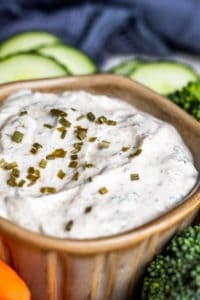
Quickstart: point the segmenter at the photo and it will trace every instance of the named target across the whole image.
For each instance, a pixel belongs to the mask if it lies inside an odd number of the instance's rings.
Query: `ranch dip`
[[[80,239],[114,235],[137,227],[161,215],[181,202],[191,190],[197,181],[198,173],[193,164],[193,157],[174,127],[150,115],[140,111],[121,100],[82,92],[66,92],[62,94],[48,94],[24,90],[8,98],[0,108],[0,211],[0,216],[28,229],[48,235],[64,238],[70,237]]]

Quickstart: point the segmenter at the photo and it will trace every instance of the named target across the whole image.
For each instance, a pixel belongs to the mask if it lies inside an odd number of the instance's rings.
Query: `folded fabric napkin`
[[[112,55],[117,54],[125,54],[140,53],[159,56],[168,55],[176,49],[187,49],[196,53],[200,52],[200,0],[133,0],[89,1],[39,0],[2,0],[0,6],[0,42],[14,34],[22,31],[35,30],[46,30],[58,35],[66,42],[81,48],[94,58],[97,62],[101,62]]]

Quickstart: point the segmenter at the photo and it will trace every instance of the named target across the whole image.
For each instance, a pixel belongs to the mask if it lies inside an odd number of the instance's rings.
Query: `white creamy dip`
[[[5,218],[28,229],[56,237],[89,238],[111,235],[135,228],[159,216],[181,202],[194,186],[197,180],[198,173],[193,164],[193,157],[174,127],[150,115],[140,111],[118,99],[94,95],[82,91],[78,92],[66,92],[62,94],[54,94],[36,93],[26,90],[11,96],[0,109],[0,124],[1,128],[0,137],[0,215]]]

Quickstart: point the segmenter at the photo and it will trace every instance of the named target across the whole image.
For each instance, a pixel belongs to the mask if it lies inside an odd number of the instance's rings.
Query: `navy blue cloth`
[[[128,54],[139,53],[151,55],[168,55],[176,49],[180,49],[189,50],[198,53],[200,52],[200,0],[128,0],[96,1],[87,1],[45,0],[1,0],[0,5],[0,42],[18,32],[30,30],[46,30],[56,34],[66,42],[78,47],[84,50],[98,62],[102,62],[106,58],[114,54]]]

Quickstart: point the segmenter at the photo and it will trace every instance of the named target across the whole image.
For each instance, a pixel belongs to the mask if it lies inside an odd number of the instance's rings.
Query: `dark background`
[[[46,30],[54,33],[59,36],[66,42],[81,48],[94,58],[97,62],[101,62],[112,55],[117,54],[126,54],[139,53],[163,56],[173,53],[177,50],[185,50],[195,53],[200,53],[200,0],[133,0],[89,1],[40,0],[1,0],[0,5],[0,42],[18,32],[30,30]]]

